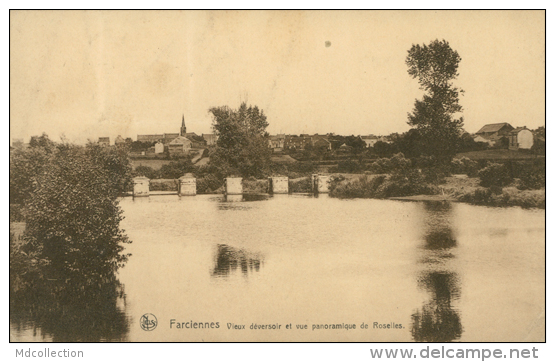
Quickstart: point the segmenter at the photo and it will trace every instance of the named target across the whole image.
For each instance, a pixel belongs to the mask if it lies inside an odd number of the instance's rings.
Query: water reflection
[[[452,308],[451,303],[452,299],[459,299],[459,292],[457,286],[459,282],[456,274],[452,273],[430,272],[423,275],[419,282],[419,286],[424,287],[431,295],[430,301],[426,303],[412,315],[412,335],[415,340],[421,342],[445,342],[457,340],[461,337],[462,331],[462,326],[460,317],[458,311]]]
[[[239,270],[240,270],[243,276],[247,276],[249,273],[258,272],[263,264],[263,258],[260,254],[249,252],[243,249],[240,249],[223,244],[218,244],[214,268],[212,272],[212,277],[227,277]]]
[[[248,210],[252,208],[246,202],[260,201],[264,201],[269,199],[271,195],[265,194],[242,194],[240,195],[224,195],[221,201],[218,205],[218,210]]]
[[[458,275],[450,268],[449,261],[455,257],[450,250],[457,246],[456,238],[450,223],[452,208],[451,204],[443,202],[425,202],[423,206],[425,213],[425,232],[423,238],[424,257],[420,261],[424,269],[418,280],[418,286],[430,294],[430,300],[412,314],[412,326],[411,330],[414,340],[421,342],[444,342],[457,340],[461,337],[463,330],[459,312],[452,305],[452,301],[460,299],[460,281]]]
[[[35,338],[39,333],[43,340],[50,339],[55,342],[70,342],[125,341],[129,330],[129,323],[125,314],[125,292],[122,284],[113,276],[106,278],[81,280],[57,278],[53,280],[46,270],[39,270],[36,274],[13,278],[10,282],[10,323],[15,335],[32,327]]]

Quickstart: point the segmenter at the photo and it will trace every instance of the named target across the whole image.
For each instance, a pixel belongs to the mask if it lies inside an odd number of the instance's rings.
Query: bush
[[[451,169],[452,173],[459,174],[465,174],[471,177],[476,177],[478,174],[478,163],[466,157],[461,158],[452,160],[451,165]]]
[[[154,179],[150,181],[150,191],[177,191],[178,189],[178,180],[174,179]]]
[[[519,206],[525,208],[540,208],[545,209],[545,192],[539,191],[520,191],[513,187],[508,187],[500,191],[500,187],[494,187],[490,188],[481,188],[477,189],[472,192],[464,194],[459,197],[459,201],[467,202],[473,204],[493,206],[501,206],[505,207],[510,206]]]
[[[411,167],[411,161],[404,157],[403,153],[399,153],[390,158],[380,158],[370,165],[370,170],[378,174],[386,173],[390,173],[395,171],[399,171],[407,169]]]
[[[150,179],[155,179],[159,178],[159,174],[158,171],[157,171],[152,168],[148,166],[144,166],[140,165],[142,166],[137,166],[133,172],[133,177],[140,176],[144,176]]]
[[[494,163],[488,163],[488,166],[479,171],[478,175],[480,179],[480,185],[487,187],[493,186],[497,186],[502,187],[508,185],[513,181],[506,166],[502,164]]]
[[[528,161],[512,162],[509,163],[510,169],[512,176],[519,179],[517,186],[521,190],[531,190],[544,188],[546,183],[546,168],[545,159],[537,159],[532,162]]]
[[[423,178],[420,182],[427,183],[434,185],[438,185],[444,183],[445,183],[445,178],[451,175],[449,166],[439,164],[431,167],[424,168],[421,170]]]
[[[372,198],[379,197],[377,190],[381,187],[386,179],[386,175],[371,176],[365,175],[353,180],[342,183],[337,183],[330,191],[330,197],[347,198]]]
[[[223,187],[223,180],[219,179],[214,175],[208,175],[197,179],[197,193],[202,194],[216,193],[219,189]]]
[[[9,207],[9,222],[20,222],[24,221],[24,216],[22,211],[23,207],[23,205],[17,204],[10,204]]]
[[[378,195],[381,197],[391,197],[408,196],[422,194],[437,194],[439,190],[434,186],[426,184],[424,174],[419,170],[413,169],[409,169],[401,172],[394,173],[378,190]]]
[[[177,179],[186,174],[187,173],[192,173],[195,169],[194,165],[191,163],[190,159],[184,159],[186,160],[173,161],[168,164],[162,166],[158,173],[159,177],[165,179]]]
[[[268,179],[260,180],[249,178],[245,180],[243,180],[243,188],[244,192],[251,193],[267,193],[268,191]]]
[[[312,192],[312,184],[311,177],[303,177],[301,178],[293,179],[289,179],[289,191],[295,193],[303,193]]]
[[[518,185],[518,189],[523,190],[531,190],[545,188],[546,182],[545,169],[543,173],[531,173],[522,175],[519,179]]]

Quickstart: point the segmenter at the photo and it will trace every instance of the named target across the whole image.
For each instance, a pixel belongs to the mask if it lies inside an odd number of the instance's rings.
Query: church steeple
[[[186,132],[186,128],[184,119],[184,115],[183,113],[182,119],[182,123],[180,133],[181,136],[185,136]]]

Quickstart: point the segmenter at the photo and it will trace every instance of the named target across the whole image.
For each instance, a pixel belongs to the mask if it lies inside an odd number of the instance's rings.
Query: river
[[[226,200],[222,195],[201,195],[186,197],[168,195],[143,198],[124,198],[120,202],[125,218],[121,225],[133,242],[125,248],[132,256],[119,274],[118,292],[95,307],[69,313],[92,314],[66,326],[49,326],[57,318],[43,318],[16,323],[11,315],[10,341],[98,340],[103,341],[364,341],[375,342],[398,341],[545,341],[545,210],[513,208],[494,208],[456,203],[379,200],[340,200],[326,196],[291,195],[261,196]],[[91,334],[87,325],[98,320],[104,326]]]

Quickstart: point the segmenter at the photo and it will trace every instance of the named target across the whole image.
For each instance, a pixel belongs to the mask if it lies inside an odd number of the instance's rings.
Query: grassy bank
[[[545,209],[546,202],[545,193],[545,188],[534,190],[521,190],[516,187],[517,181],[505,187],[493,187],[487,188],[479,185],[480,181],[478,178],[467,178],[449,177],[443,188],[446,194],[458,201],[479,205],[494,206],[519,206],[525,208],[536,208]]]
[[[476,177],[469,177],[462,175],[446,177],[444,183],[438,185],[426,184],[415,185],[409,178],[397,178],[390,175],[364,175],[357,178],[341,180],[334,182],[329,196],[340,198],[388,198],[411,197],[415,200],[440,199],[451,200],[479,205],[496,206],[519,206],[525,208],[538,208],[545,209],[545,187],[538,190],[520,190],[515,186],[516,182],[505,187],[492,187],[488,188],[480,186],[480,179]]]

